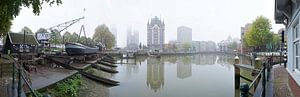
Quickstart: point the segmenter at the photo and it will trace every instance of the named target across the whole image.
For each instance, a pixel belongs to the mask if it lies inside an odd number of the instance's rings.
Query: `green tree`
[[[242,37],[243,42],[242,40],[243,44],[242,42],[243,45],[243,48],[248,47],[250,47],[247,42],[245,36],[247,35],[245,35],[243,39]],[[246,32],[246,34],[247,34],[247,33]]]
[[[92,47],[96,45],[95,41],[91,38],[89,36],[87,39],[87,44],[85,45],[90,46]]]
[[[62,37],[60,33],[56,30],[55,29],[52,33],[51,31],[51,37],[49,41],[51,44],[56,44],[54,45],[61,44],[62,44]]]
[[[25,31],[26,34],[33,34],[32,30],[28,27],[26,26],[22,28],[22,30],[18,33],[22,33],[22,35]]]
[[[85,45],[89,44],[87,42],[87,38],[83,36],[82,35],[79,39],[78,43],[80,43]]]
[[[103,43],[108,49],[113,48],[111,47],[115,46],[116,41],[114,35],[110,32],[108,27],[104,24],[103,24],[99,26],[95,29],[95,32],[93,36],[93,40],[98,43],[99,42]]]
[[[273,51],[279,49],[280,45],[280,36],[277,34],[273,34],[272,43],[271,43],[273,47]]]
[[[70,41],[71,42],[78,42],[78,39],[79,35],[78,34],[74,32],[71,36]]]
[[[238,43],[235,41],[232,42],[228,44],[230,45],[228,47],[233,50],[238,48]]]
[[[63,35],[63,41],[64,43],[71,42],[71,40],[72,36],[70,32],[66,31]]]
[[[35,15],[39,15],[40,11],[42,8],[42,4],[47,3],[51,6],[52,4],[56,4],[58,5],[62,3],[62,1],[60,0],[1,0],[0,3],[0,37],[2,37],[6,35],[9,31],[12,24],[12,20],[17,16],[18,16],[22,7],[28,7],[26,8],[32,7],[33,11],[33,12]]]
[[[49,33],[45,28],[41,28],[37,30],[36,33]]]
[[[252,24],[252,25],[248,31],[246,32],[244,37],[245,37],[246,42],[247,46],[255,48],[255,49],[261,51],[259,50],[265,49],[266,45],[270,43],[272,40],[272,34],[270,30],[271,29],[271,25],[270,20],[262,16],[258,16],[260,17],[257,17],[255,21]]]
[[[190,43],[183,43],[182,46],[185,51],[188,51],[191,47]]]

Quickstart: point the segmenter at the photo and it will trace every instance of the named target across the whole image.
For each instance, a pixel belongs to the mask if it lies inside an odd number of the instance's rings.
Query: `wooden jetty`
[[[87,77],[88,78],[89,78],[96,81],[101,82],[108,85],[115,86],[119,85],[119,83],[120,82],[116,81],[102,77],[101,77],[88,73],[85,71],[78,69],[75,68],[66,63],[62,62],[59,61],[52,58],[46,58],[49,60],[57,64],[58,65],[59,65],[65,68],[74,70],[78,70],[79,73]]]
[[[116,62],[110,60],[103,59],[100,61],[108,62],[106,63],[116,64]]]
[[[72,65],[73,67],[76,65],[80,64],[84,64],[87,66],[82,66],[82,68],[76,68],[78,69],[82,69],[82,70],[87,67],[90,66],[91,66],[96,69],[104,71],[110,73],[117,73],[119,72],[115,70],[111,68],[111,69],[100,65],[96,62],[99,61],[103,61],[108,63],[112,64],[112,65],[112,66],[107,66],[110,67],[114,67],[117,65],[113,65],[114,64],[116,63],[108,61],[104,61],[104,59],[102,58],[101,58],[94,60],[90,61],[86,61],[78,63],[73,63],[69,65]],[[75,66],[77,67],[79,67],[79,66]],[[77,59],[72,59],[75,60]]]
[[[100,70],[110,73],[118,73],[118,71],[104,67],[96,64],[92,64],[92,67],[97,69]]]
[[[105,54],[105,57],[107,57],[114,60],[114,57],[111,56],[107,54]]]
[[[104,60],[107,60],[113,62],[114,61],[118,61],[113,58],[106,56],[105,56],[101,58]]]
[[[100,60],[99,62],[98,60],[98,63],[106,66],[113,67],[117,67],[117,65],[105,62]]]

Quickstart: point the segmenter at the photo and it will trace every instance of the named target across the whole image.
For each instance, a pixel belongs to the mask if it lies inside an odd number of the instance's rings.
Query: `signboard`
[[[37,32],[36,37],[38,41],[43,40],[49,40],[51,36],[51,34],[46,32],[41,32],[39,33],[38,34]]]

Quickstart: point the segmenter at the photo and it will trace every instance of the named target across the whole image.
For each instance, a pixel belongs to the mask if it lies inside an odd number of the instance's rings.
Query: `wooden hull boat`
[[[68,55],[85,55],[92,54],[96,54],[99,50],[100,49],[96,48],[89,47],[79,43],[66,43],[65,45],[65,49]]]

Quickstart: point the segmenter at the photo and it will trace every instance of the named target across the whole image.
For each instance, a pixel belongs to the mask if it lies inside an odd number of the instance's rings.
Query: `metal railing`
[[[16,97],[14,96],[21,97],[22,95],[22,91],[24,92],[23,88],[22,85],[23,87],[22,81],[24,81],[25,85],[30,91],[30,93],[31,93],[33,97],[39,97],[31,86],[29,82],[28,81],[29,78],[25,73],[23,66],[17,62],[18,61],[11,56],[9,56],[12,61],[13,59],[13,65],[12,80],[12,92],[14,92],[10,94],[13,94],[12,97]],[[18,82],[17,87],[18,85],[17,91],[17,95],[13,95],[16,93],[14,93],[16,84],[15,81],[18,80]],[[15,74],[18,74],[18,78],[16,78]]]
[[[267,82],[269,82],[269,78],[271,74],[270,73],[273,63],[272,56],[271,58],[268,58],[263,62],[262,63],[259,59],[257,62],[256,67],[252,68],[252,69],[248,67],[243,67],[245,66],[235,64],[235,81],[236,89],[238,89],[239,87],[240,92],[239,96],[242,97],[247,97],[251,96],[256,97],[265,97],[267,93],[266,92]],[[240,74],[240,68],[246,68],[252,70],[252,73],[256,75],[253,80],[249,79],[248,78],[241,75]],[[246,83],[244,83],[240,84],[240,78],[246,79],[245,80],[250,82],[250,84]],[[237,58],[236,60],[235,58],[236,62],[234,63],[239,63]],[[251,93],[250,90],[252,91],[253,90],[255,92]],[[262,66],[261,67],[261,68],[258,67]]]
[[[266,95],[266,91],[267,83],[269,80],[270,71],[272,66],[270,65],[272,65],[271,60],[269,57],[265,62],[262,63],[262,67],[257,74],[254,79],[249,85],[246,83],[242,83],[240,86],[240,92],[241,90],[240,96],[243,97],[247,97],[251,96],[256,97],[265,97]],[[252,94],[250,91],[252,88],[254,91]]]

